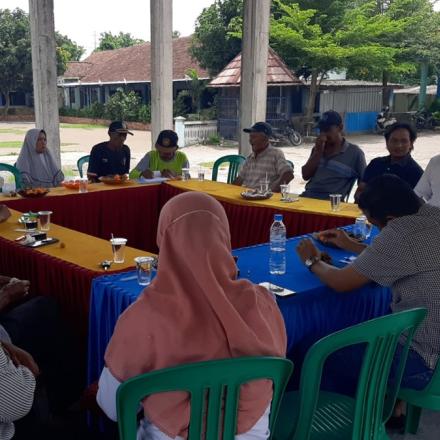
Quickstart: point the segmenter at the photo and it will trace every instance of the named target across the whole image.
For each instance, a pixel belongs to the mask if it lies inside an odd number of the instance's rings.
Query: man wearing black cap
[[[89,179],[97,182],[101,176],[128,174],[130,166],[130,150],[128,146],[124,144],[127,134],[134,135],[128,129],[127,124],[122,121],[114,121],[109,125],[108,134],[111,140],[95,145],[91,150],[87,174]]]
[[[249,188],[255,189],[260,188],[261,183],[267,179],[272,192],[280,192],[280,184],[287,184],[294,178],[293,169],[286,160],[282,151],[270,146],[270,138],[272,135],[272,129],[269,123],[263,122],[257,122],[250,128],[242,130],[249,134],[249,141],[252,147],[252,152],[247,158],[236,179],[233,183],[236,185],[242,185]]]
[[[341,116],[335,111],[331,110],[324,113],[318,124],[320,134],[316,140],[315,145],[307,162],[302,168],[302,175],[304,180],[308,181],[302,196],[320,199],[328,199],[330,194],[341,194],[344,199],[349,193],[355,181],[360,179],[364,172],[366,165],[365,156],[362,150],[356,145],[347,142],[343,135],[343,125]]]
[[[155,146],[155,149],[147,153],[130,173],[130,177],[136,178],[141,176],[148,179],[155,177],[160,177],[173,178],[182,174],[182,168],[189,168],[189,163],[185,153],[178,151],[178,136],[173,130],[164,130],[159,133]]]

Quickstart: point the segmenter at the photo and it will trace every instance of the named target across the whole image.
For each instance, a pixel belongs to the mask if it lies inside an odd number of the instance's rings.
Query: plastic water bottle
[[[286,270],[286,228],[283,222],[283,218],[282,214],[275,214],[273,223],[270,229],[270,247],[269,270],[270,274],[275,275],[281,275],[285,274]]]

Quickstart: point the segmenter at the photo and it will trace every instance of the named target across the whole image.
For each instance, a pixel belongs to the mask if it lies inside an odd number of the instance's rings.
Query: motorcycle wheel
[[[299,146],[302,142],[302,138],[301,134],[296,131],[293,131],[288,134],[288,138],[290,142],[293,146]]]

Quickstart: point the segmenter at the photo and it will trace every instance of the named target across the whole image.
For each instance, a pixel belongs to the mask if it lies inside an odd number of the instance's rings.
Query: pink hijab
[[[106,364],[113,375],[120,381],[154,370],[200,361],[249,356],[285,356],[286,346],[286,334],[282,316],[274,300],[267,290],[246,280],[236,280],[236,264],[231,254],[229,225],[223,206],[213,198],[203,193],[187,192],[173,198],[163,208],[160,215],[157,237],[160,254],[157,275],[149,287],[145,289],[137,301],[124,312],[119,319],[105,355]],[[186,437],[189,420],[189,400],[186,392],[156,394],[145,399],[143,404],[146,417],[162,431],[172,437],[179,435]],[[263,414],[271,399],[273,385],[267,381],[259,381],[243,386],[241,391],[237,433],[243,433],[249,430]]]

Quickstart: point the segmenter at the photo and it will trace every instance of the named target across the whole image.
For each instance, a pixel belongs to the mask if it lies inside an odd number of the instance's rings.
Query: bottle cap
[[[280,222],[283,220],[283,215],[281,214],[275,214],[274,216],[274,220]]]

